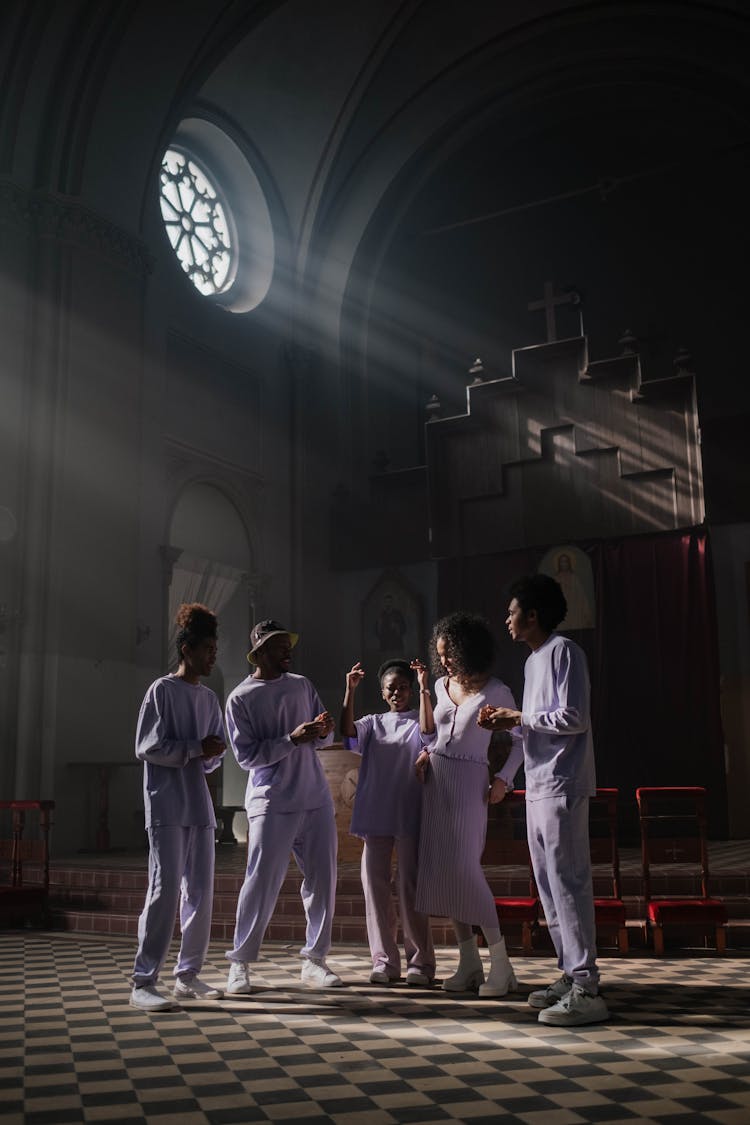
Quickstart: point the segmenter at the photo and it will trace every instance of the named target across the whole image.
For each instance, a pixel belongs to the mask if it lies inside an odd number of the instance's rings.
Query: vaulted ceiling
[[[687,341],[705,353],[712,335],[723,368],[730,366],[748,244],[743,216],[747,182],[747,15],[744,3],[571,3],[564,0],[464,3],[459,0],[231,0],[221,3],[191,0],[10,0],[3,7],[0,41],[0,175],[22,186],[79,199],[161,252],[155,182],[161,155],[181,120],[197,113],[227,128],[246,150],[267,194],[277,237],[285,299],[303,297],[306,321],[330,339],[337,360],[352,346],[360,363],[383,321],[407,309],[424,337],[450,326],[452,344],[441,338],[438,349],[452,365],[482,347],[499,368],[512,347],[541,338],[525,307],[548,277],[586,289],[588,325],[605,352],[628,325],[650,341],[666,371],[682,319],[708,339]],[[694,324],[701,299],[709,324]],[[747,380],[737,391],[747,406]]]

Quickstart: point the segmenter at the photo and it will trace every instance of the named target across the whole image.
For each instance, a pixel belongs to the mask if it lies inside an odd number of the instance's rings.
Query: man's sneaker
[[[173,994],[175,998],[181,1001],[206,1000],[217,1000],[222,999],[224,994],[222,989],[210,985],[201,980],[197,975],[186,975],[176,978]]]
[[[227,995],[238,995],[249,994],[253,992],[253,988],[250,978],[249,963],[240,961],[232,961],[230,967],[225,991]]]
[[[539,1009],[549,1008],[557,1003],[570,992],[573,984],[572,978],[563,975],[556,982],[544,989],[533,991],[528,995],[527,1002],[532,1008]]]
[[[433,982],[429,976],[417,968],[409,968],[406,974],[406,985],[413,987],[430,987]]]
[[[373,984],[388,985],[394,983],[398,978],[391,977],[385,969],[373,969],[368,980]]]
[[[322,989],[342,986],[343,980],[330,969],[323,959],[304,959],[301,971],[301,981],[309,987]]]
[[[154,985],[133,986],[129,1002],[132,1007],[148,1012],[157,1012],[177,1009],[177,1005],[173,1001],[159,993]]]
[[[574,984],[569,992],[554,1005],[539,1012],[539,1022],[555,1026],[578,1026],[601,1022],[609,1018],[609,1014],[606,1004],[601,996],[588,993],[578,984]]]

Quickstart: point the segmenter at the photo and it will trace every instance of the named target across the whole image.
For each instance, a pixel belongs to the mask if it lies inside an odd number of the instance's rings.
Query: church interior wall
[[[380,709],[382,702],[379,691],[375,687],[377,667],[385,656],[397,655],[402,659],[426,658],[429,630],[436,615],[437,569],[434,562],[427,560],[421,563],[402,565],[398,567],[370,567],[333,573],[321,571],[309,589],[307,607],[299,627],[303,630],[298,653],[295,658],[295,667],[312,678],[324,702],[336,719],[337,725],[345,684],[345,675],[356,661],[363,661],[368,682],[357,698],[358,713]],[[419,611],[420,644],[416,651],[404,650],[379,653],[377,639],[372,628],[372,615],[366,613],[372,591],[385,576],[395,576],[399,586],[413,595]],[[415,634],[410,632],[407,636],[409,643]],[[293,621],[290,628],[298,627]]]
[[[327,705],[337,711],[345,672],[362,646],[362,606],[383,572],[393,568],[423,597],[425,629],[438,610],[436,563],[412,550],[399,560],[392,539],[381,557],[363,536],[343,568],[331,545],[338,489],[379,520],[409,519],[411,505],[393,498],[395,474],[425,465],[425,401],[437,393],[445,414],[465,410],[469,365],[481,354],[488,376],[508,373],[512,348],[543,340],[543,317],[526,308],[548,278],[580,288],[593,359],[613,355],[626,325],[637,335],[647,376],[669,375],[676,346],[686,341],[695,355],[701,416],[717,418],[750,405],[745,380],[735,393],[732,381],[744,345],[738,308],[746,253],[725,253],[743,239],[747,171],[731,145],[745,135],[739,112],[745,55],[731,3],[712,15],[703,6],[683,4],[679,35],[647,5],[592,4],[586,18],[565,2],[522,4],[484,5],[467,21],[458,5],[344,4],[311,7],[302,0],[224,8],[188,3],[176,22],[169,4],[16,3],[4,9],[0,72],[9,78],[0,114],[0,322],[2,326],[0,503],[17,517],[18,531],[0,546],[0,599],[12,614],[0,635],[0,735],[13,751],[0,764],[1,789],[58,799],[57,848],[79,846],[97,810],[74,761],[132,759],[132,731],[144,686],[164,670],[165,548],[179,497],[192,486],[220,489],[247,533],[252,588],[227,603],[225,681],[245,673],[242,633],[251,613],[278,617],[303,634],[296,667],[314,679]],[[156,189],[160,156],[185,117],[201,108],[245,146],[267,199],[275,238],[276,270],[267,299],[250,313],[234,315],[196,295],[174,260],[161,226]],[[730,779],[746,780],[748,765],[747,632],[741,634],[742,559],[749,558],[746,527],[723,526],[714,535]],[[112,810],[113,833],[125,840],[138,831],[138,769],[118,779],[128,804]],[[673,170],[627,187],[613,179],[673,159]],[[435,233],[439,227],[506,208],[510,218]],[[559,311],[560,334],[576,335],[580,318],[572,307]],[[227,540],[209,545],[234,566],[239,556]],[[583,185],[596,189],[567,203],[552,198]],[[735,823],[743,823],[735,785],[730,783]],[[635,56],[642,71],[634,84],[628,67]],[[208,539],[222,534],[198,516]],[[230,777],[227,790],[234,797],[243,778]]]
[[[53,747],[57,774],[55,786],[61,805],[57,821],[60,840],[70,839],[79,824],[70,790],[86,787],[86,779],[72,762],[124,759],[130,752],[131,696],[124,688],[130,684],[136,639],[137,601],[137,555],[140,400],[142,345],[140,328],[141,280],[87,255],[81,270],[74,270],[70,307],[65,310],[65,387],[59,407],[60,447],[51,502],[54,536],[51,542],[47,647],[56,653],[56,683],[42,699],[45,713],[54,705],[44,742]]]

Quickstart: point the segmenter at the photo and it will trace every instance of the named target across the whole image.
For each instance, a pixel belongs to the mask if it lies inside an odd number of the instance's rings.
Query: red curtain
[[[639,785],[703,785],[708,789],[710,830],[714,839],[727,836],[726,774],[719,699],[720,675],[710,544],[705,527],[651,536],[640,536],[595,544],[589,549],[595,576],[597,627],[594,643],[592,717],[596,741],[598,777],[601,785],[614,785],[631,793]]]
[[[592,719],[599,785],[620,788],[623,838],[637,838],[636,787],[648,785],[705,785],[709,794],[710,836],[721,839],[727,835],[726,779],[719,702],[720,679],[710,544],[705,528],[577,544],[592,560],[597,606],[597,629],[569,633],[587,651],[592,677]],[[499,642],[498,671],[520,703],[523,687],[523,665],[529,650],[510,641],[504,626],[509,586],[515,578],[534,570],[548,548],[440,562],[437,600],[441,614],[459,608],[481,612],[490,619]]]

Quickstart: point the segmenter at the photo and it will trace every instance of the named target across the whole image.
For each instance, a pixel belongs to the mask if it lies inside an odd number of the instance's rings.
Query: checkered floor
[[[32,932],[0,933],[0,1119],[4,1125],[62,1125],[67,1122],[158,1122],[162,1125],[221,1125],[233,1122],[330,1122],[339,1125],[388,1125],[392,1123],[502,1121],[530,1125],[566,1125],[581,1122],[717,1122],[746,1125],[750,1122],[750,959],[711,957],[655,960],[652,956],[602,960],[603,990],[613,1017],[605,1024],[573,1031],[540,1025],[524,1000],[530,986],[539,987],[558,975],[549,960],[514,958],[522,991],[501,1001],[449,995],[438,989],[379,988],[368,983],[369,962],[363,947],[336,947],[328,959],[347,982],[343,989],[315,993],[301,987],[295,949],[269,945],[259,966],[269,988],[252,996],[148,1016],[129,1007],[127,977],[135,950],[130,940]],[[204,976],[221,982],[226,978],[222,947],[214,946]],[[440,949],[438,965],[445,975],[456,966],[456,950]]]

